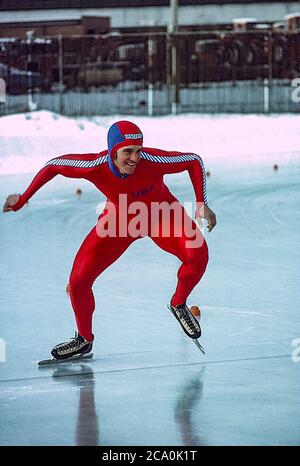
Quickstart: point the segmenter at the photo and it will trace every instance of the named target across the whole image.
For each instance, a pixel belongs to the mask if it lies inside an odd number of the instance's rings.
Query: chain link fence
[[[300,75],[300,33],[260,31],[232,32],[195,32],[132,34],[111,33],[107,35],[35,38],[32,31],[28,31],[26,39],[0,39],[0,77],[6,88],[5,102],[0,103],[1,114],[40,109],[45,109],[67,115],[104,115],[117,114],[158,115],[187,112],[300,112],[300,104],[292,98],[293,84]]]

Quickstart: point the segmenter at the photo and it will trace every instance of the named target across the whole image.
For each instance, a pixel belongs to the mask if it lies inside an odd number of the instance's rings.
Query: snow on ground
[[[237,166],[241,164],[254,165],[269,165],[274,163],[284,164],[299,161],[300,133],[300,115],[199,115],[191,114],[150,118],[146,117],[121,116],[107,117],[80,118],[74,119],[45,111],[38,112],[7,116],[0,118],[0,174],[25,173],[36,171],[50,158],[67,153],[99,152],[106,149],[106,136],[108,127],[117,120],[126,118],[137,123],[144,133],[144,144],[148,147],[158,147],[163,149],[195,152],[202,156],[208,168],[219,167],[220,163],[224,166]]]

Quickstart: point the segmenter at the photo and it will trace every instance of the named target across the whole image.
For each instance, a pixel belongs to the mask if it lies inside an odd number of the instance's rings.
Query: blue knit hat
[[[129,121],[118,121],[112,125],[109,129],[107,137],[108,149],[109,155],[110,157],[116,153],[118,149],[125,146],[136,145],[143,146],[143,135],[141,131],[138,126],[133,123]]]
[[[127,121],[118,121],[112,125],[109,129],[107,137],[108,149],[108,163],[109,167],[113,174],[120,178],[126,178],[130,175],[120,173],[113,160],[116,153],[119,148],[127,146],[134,145],[143,146],[143,135],[141,131],[138,126],[131,122]]]

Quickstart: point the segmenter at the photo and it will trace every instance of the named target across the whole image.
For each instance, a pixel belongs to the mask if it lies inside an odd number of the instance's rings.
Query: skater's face
[[[131,146],[126,146],[119,149],[116,154],[114,161],[120,172],[124,174],[130,175],[134,173],[136,167],[140,160],[140,157],[142,146],[138,145],[129,145]]]

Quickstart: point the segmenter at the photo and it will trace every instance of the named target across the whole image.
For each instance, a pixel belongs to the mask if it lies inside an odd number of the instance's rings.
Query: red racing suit
[[[126,195],[128,207],[138,201],[149,207],[157,203],[165,202],[171,205],[174,202],[181,211],[182,215],[180,220],[171,212],[167,219],[161,214],[148,235],[162,249],[178,257],[181,262],[177,275],[177,286],[170,303],[174,305],[183,304],[204,273],[208,262],[208,252],[207,245],[200,231],[176,198],[170,192],[163,179],[164,174],[177,173],[188,170],[195,193],[197,203],[207,204],[206,193],[206,179],[204,166],[201,157],[192,153],[172,152],[158,149],[142,147],[141,156],[133,175],[122,175],[118,170],[109,156],[107,150],[99,153],[81,154],[69,154],[51,159],[37,174],[12,210],[19,210],[37,190],[57,175],[61,175],[72,178],[83,178],[93,183],[106,197],[108,202],[116,208],[114,214],[118,219],[125,212],[120,212],[120,195]],[[75,258],[69,280],[71,301],[75,314],[79,334],[90,341],[93,337],[92,330],[92,315],[95,308],[95,303],[92,286],[97,277],[108,267],[119,258],[132,242],[145,235],[132,236],[128,233],[120,235],[118,228],[116,235],[102,235],[103,227],[112,215],[110,209],[105,208],[99,218],[98,223],[85,238]],[[182,226],[184,220],[189,220],[198,241],[190,247],[187,241],[191,239]],[[168,235],[162,234],[166,221],[170,230]],[[129,214],[126,221],[132,220],[134,214]],[[148,220],[153,215],[149,213]]]

